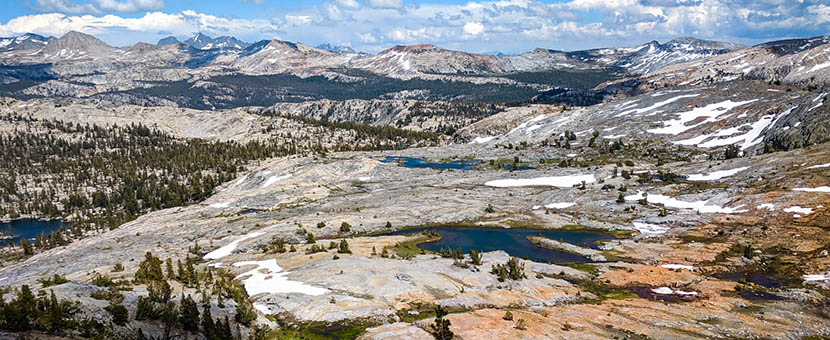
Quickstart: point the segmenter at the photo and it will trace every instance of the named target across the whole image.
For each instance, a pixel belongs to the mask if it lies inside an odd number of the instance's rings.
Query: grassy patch
[[[296,329],[290,327],[286,327],[270,332],[265,339],[272,340],[292,340],[296,339],[315,340],[328,340],[332,339],[343,340],[348,340],[355,339],[368,328],[375,324],[364,322],[336,323],[330,324],[316,322],[314,323],[307,323],[299,325]]]
[[[716,238],[706,236],[688,235],[683,235],[678,238],[683,241],[683,243],[700,243],[709,244],[722,242]]]
[[[627,289],[614,287],[603,285],[592,280],[583,280],[577,283],[583,291],[589,292],[596,296],[597,298],[585,300],[589,303],[599,303],[604,300],[621,299],[640,298],[637,294]]]
[[[433,254],[434,252],[416,247],[421,243],[437,241],[441,239],[441,235],[432,235],[420,234],[413,239],[404,242],[400,242],[393,246],[388,246],[383,249],[389,252],[394,253],[398,258],[409,259],[422,254]]]
[[[599,271],[596,267],[596,266],[586,263],[560,263],[560,265],[566,266],[571,268],[585,272],[592,275],[593,276],[598,275]]]
[[[529,221],[505,220],[507,221],[502,222],[512,228],[527,229],[542,229],[542,226]]]
[[[611,230],[599,228],[593,228],[582,225],[566,225],[557,229],[564,231],[585,231],[603,233],[612,235],[619,239],[630,238],[634,235],[635,231],[631,230],[623,230],[619,229],[615,230]]]
[[[396,313],[401,320],[401,322],[412,323],[421,320],[435,317],[434,307],[428,307],[424,305],[425,306],[419,306],[413,309],[398,310]],[[418,311],[418,314],[411,314],[409,313],[411,310]]]

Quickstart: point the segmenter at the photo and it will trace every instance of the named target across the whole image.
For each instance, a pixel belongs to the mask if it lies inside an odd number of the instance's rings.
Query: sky
[[[78,31],[94,35],[112,46],[125,46],[140,42],[156,43],[162,37],[173,36],[183,40],[199,32],[212,36],[230,35],[249,42],[267,39],[294,41],[313,46],[323,43],[348,46],[360,51],[375,53],[395,45],[433,44],[447,48],[482,53],[518,53],[541,47],[566,51],[590,48],[635,46],[654,40],[664,42],[677,37],[689,36],[751,45],[772,40],[830,34],[830,0],[502,0],[498,1],[374,0],[308,0],[302,1],[262,0],[1,0],[0,5],[0,38],[30,33],[59,37],[69,31]]]

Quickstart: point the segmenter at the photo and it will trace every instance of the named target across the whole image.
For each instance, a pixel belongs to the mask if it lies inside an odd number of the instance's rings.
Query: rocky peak
[[[114,48],[91,35],[74,31],[70,31],[60,38],[48,44],[42,51],[43,54],[62,56],[69,56],[83,54],[98,54],[114,50]]]
[[[170,45],[179,43],[179,41],[176,37],[170,36],[158,40],[157,45]]]
[[[355,50],[348,46],[334,46],[329,43],[324,43],[319,45],[315,48],[328,51],[340,54],[353,54],[357,53]]]
[[[738,44],[717,41],[705,40],[689,37],[680,37],[667,42],[663,46],[669,47],[672,49],[678,49],[690,51],[708,51],[719,54],[733,51],[744,48],[745,46]]]
[[[215,40],[211,37],[201,33],[197,33],[192,37],[184,41],[184,43],[199,49],[203,48],[206,45],[212,42]]]
[[[778,55],[786,55],[799,53],[830,42],[830,36],[819,36],[815,37],[802,39],[790,39],[774,41],[756,45],[755,47],[767,49]]]
[[[27,33],[20,36],[7,38],[0,38],[0,51],[23,50],[35,50],[40,49],[49,44],[48,43],[57,39],[53,37],[45,37],[37,34]]]

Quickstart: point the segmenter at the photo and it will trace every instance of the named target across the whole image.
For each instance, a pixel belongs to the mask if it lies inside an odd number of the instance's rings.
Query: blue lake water
[[[463,170],[473,170],[480,162],[476,160],[458,160],[444,163],[428,162],[423,159],[410,157],[387,156],[380,162],[389,163],[398,163],[400,166],[408,168],[425,168]]]
[[[15,244],[22,238],[33,239],[39,235],[42,234],[46,235],[54,231],[58,231],[63,227],[67,225],[59,220],[44,221],[35,219],[19,219],[14,221],[0,223],[0,230],[5,235],[11,234],[14,238]]]
[[[474,170],[483,163],[481,160],[456,160],[442,163],[436,162],[429,162],[421,158],[394,156],[388,156],[380,160],[382,163],[396,163],[402,167],[411,168],[429,168],[445,170],[447,169],[458,170]],[[535,168],[526,166],[519,166],[515,169],[509,164],[500,164],[499,167],[507,170],[530,170]]]
[[[597,248],[595,241],[615,239],[613,235],[591,231],[567,231],[541,230],[517,228],[484,228],[462,227],[437,227],[433,228],[422,228],[399,231],[392,234],[397,235],[402,235],[422,232],[426,230],[436,230],[442,237],[439,241],[421,243],[417,247],[432,251],[438,251],[442,248],[456,249],[460,247],[465,254],[472,248],[483,252],[502,250],[515,257],[529,259],[536,262],[545,263],[564,263],[571,262],[582,263],[593,262],[589,259],[582,256],[556,250],[541,248],[529,241],[526,237],[540,235],[554,240],[561,241],[587,248]]]

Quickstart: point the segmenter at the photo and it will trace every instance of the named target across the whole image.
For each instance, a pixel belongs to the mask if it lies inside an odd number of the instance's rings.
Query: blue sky
[[[184,39],[198,32],[214,36],[233,35],[243,40],[280,39],[315,45],[325,42],[350,46],[361,51],[374,52],[399,44],[427,43],[474,52],[522,52],[538,47],[566,50],[600,47],[633,46],[653,40],[664,41],[683,36],[753,44],[769,40],[830,34],[830,0],[479,0],[457,1],[415,0],[314,0],[300,1],[254,0],[4,0],[0,6],[0,36],[13,36],[29,32],[57,36],[73,30],[92,34],[115,46],[130,45],[140,41],[155,42],[160,38],[171,35]]]

